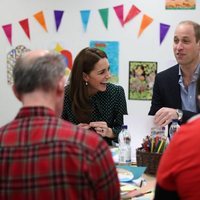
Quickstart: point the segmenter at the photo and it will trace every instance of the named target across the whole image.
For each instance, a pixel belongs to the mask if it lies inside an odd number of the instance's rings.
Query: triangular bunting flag
[[[153,19],[150,17],[146,15],[143,15],[143,18],[141,23],[139,32],[138,37],[141,35],[145,28],[146,30],[147,27],[148,26],[152,23]]]
[[[44,29],[47,33],[47,29],[45,20],[44,16],[43,11],[41,11],[39,12],[35,14],[34,13],[34,17],[40,24]]]
[[[56,26],[56,31],[58,31],[60,25],[63,15],[64,11],[56,10],[54,10],[54,14]]]
[[[124,24],[130,21],[131,20],[137,15],[141,12],[135,5],[132,5],[131,9],[129,11],[128,15],[127,15],[125,20],[124,23]]]
[[[29,27],[29,23],[28,19],[24,19],[24,20],[19,21],[19,23],[24,31],[28,38],[30,39],[30,32]]]
[[[12,24],[6,24],[8,25],[3,25],[2,27],[7,38],[11,46],[12,44]]]
[[[81,11],[80,11],[82,22],[84,30],[85,31],[86,31],[89,19],[90,14],[90,10],[83,10]]]
[[[106,9],[99,9],[99,12],[105,27],[108,28],[108,10],[109,12],[108,8],[104,8]]]
[[[124,20],[123,22],[124,16],[123,18],[124,14],[123,15],[124,6],[122,5],[118,5],[120,6],[115,6],[114,9],[117,16],[122,26],[124,25]]]
[[[53,49],[58,52],[59,52],[63,50],[63,47],[58,43],[57,43],[55,48]]]
[[[161,45],[170,27],[171,26],[166,24],[160,23],[160,43]]]

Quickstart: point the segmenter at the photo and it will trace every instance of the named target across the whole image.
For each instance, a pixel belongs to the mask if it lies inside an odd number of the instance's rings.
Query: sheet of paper
[[[146,168],[147,167],[140,167],[128,165],[117,165],[116,167],[120,168],[125,169],[133,173],[134,177],[133,176],[133,180],[140,178],[143,174]]]
[[[136,114],[138,115],[124,115],[124,124],[128,126],[128,131],[130,132],[131,136],[132,157],[132,162],[136,162],[136,149],[140,147],[141,147],[142,142],[143,140],[146,136],[151,134],[151,129],[152,127],[156,127],[153,121],[154,120],[154,116],[150,116],[146,115],[146,116]],[[168,131],[167,127],[166,126],[165,129],[166,135]]]

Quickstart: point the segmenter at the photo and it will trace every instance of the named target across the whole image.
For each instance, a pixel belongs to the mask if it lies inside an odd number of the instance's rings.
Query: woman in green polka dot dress
[[[124,90],[121,86],[119,86],[109,83],[108,82],[111,76],[109,69],[109,64],[106,53],[96,48],[85,48],[81,50],[75,59],[71,73],[70,81],[65,90],[64,107],[63,109],[62,118],[75,124],[81,127],[86,129],[90,129],[94,130],[97,134],[101,135],[107,142],[110,146],[112,144],[112,140],[118,143],[118,135],[121,130],[121,126],[123,125],[123,115],[127,114],[127,107]]]

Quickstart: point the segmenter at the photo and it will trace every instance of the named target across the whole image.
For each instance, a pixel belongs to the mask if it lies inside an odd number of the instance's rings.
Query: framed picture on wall
[[[164,0],[166,1],[165,8],[168,9],[174,10],[175,9],[179,9],[183,10],[188,9],[195,9],[196,7],[196,0]]]
[[[157,62],[141,61],[130,61],[129,64],[129,89],[128,96],[130,100],[150,100],[152,99],[153,87],[154,82],[156,74],[157,74]]]

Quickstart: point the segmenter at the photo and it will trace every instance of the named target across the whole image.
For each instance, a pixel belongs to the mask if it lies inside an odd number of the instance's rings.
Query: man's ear
[[[21,101],[21,96],[17,91],[15,85],[13,85],[12,88],[14,94],[19,101]]]
[[[62,95],[64,93],[64,89],[66,80],[66,76],[63,76],[63,78],[62,76],[58,82],[57,89],[57,94],[61,95],[60,94]]]
[[[198,46],[200,49],[200,39],[198,42]]]

